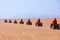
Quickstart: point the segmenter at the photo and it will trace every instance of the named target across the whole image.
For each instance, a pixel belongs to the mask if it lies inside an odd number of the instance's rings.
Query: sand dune
[[[60,30],[56,30],[50,29],[50,24],[51,24],[53,19],[41,19],[42,24],[43,22],[43,27],[39,27],[35,26],[35,23],[37,19],[31,19],[31,20],[33,24],[34,25],[26,25],[26,23],[27,19],[24,19],[24,24],[23,25],[18,23],[19,24],[9,23],[4,23],[4,20],[0,20],[0,40],[60,40]],[[60,24],[60,19],[57,19],[59,24]],[[17,19],[18,22],[21,20]],[[12,21],[14,21],[13,19]]]

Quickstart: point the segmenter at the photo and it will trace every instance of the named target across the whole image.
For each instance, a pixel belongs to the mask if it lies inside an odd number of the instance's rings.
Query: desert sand
[[[24,20],[24,24],[21,24],[17,23],[19,24],[9,23],[4,23],[4,19],[1,19],[0,22],[0,40],[60,40],[60,30],[56,30],[50,29],[50,24],[52,23],[53,19],[54,18],[50,19],[52,18],[48,19],[47,18],[45,19],[41,19],[42,24],[43,22],[43,27],[41,27],[35,26],[35,24],[37,20],[38,19],[31,19],[32,23],[32,25],[26,25],[26,23],[27,19],[22,19]],[[58,17],[57,19],[59,24],[60,24],[60,19]],[[18,23],[20,20],[21,19],[17,19]],[[14,22],[14,19],[12,19],[12,22]],[[9,19],[8,18],[8,20],[9,20]]]

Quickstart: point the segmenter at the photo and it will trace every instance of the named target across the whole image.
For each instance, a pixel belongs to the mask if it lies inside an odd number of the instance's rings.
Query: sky
[[[3,19],[7,19],[12,18],[10,19],[19,18],[57,18],[55,17],[60,18],[60,0],[0,0],[0,18]]]

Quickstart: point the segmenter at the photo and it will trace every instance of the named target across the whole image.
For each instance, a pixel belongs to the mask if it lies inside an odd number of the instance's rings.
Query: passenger
[[[40,23],[40,19],[39,18],[37,22]]]
[[[32,25],[32,23],[29,18],[27,22],[28,25]]]
[[[9,23],[12,23],[11,19],[10,18]]]
[[[16,18],[14,22],[16,25],[17,23]]]
[[[7,19],[6,18],[4,22],[7,23]]]
[[[42,26],[42,22],[41,24],[40,19],[38,19],[36,23],[36,26]]]
[[[19,21],[20,24],[24,24],[24,22],[22,18],[20,22]]]
[[[55,18],[53,22],[53,25],[57,25],[57,19]]]

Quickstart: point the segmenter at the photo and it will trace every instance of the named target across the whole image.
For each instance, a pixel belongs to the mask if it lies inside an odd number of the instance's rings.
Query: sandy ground
[[[23,25],[18,23],[19,24],[9,23],[4,23],[4,20],[0,20],[0,40],[60,40],[60,30],[56,30],[50,29],[50,24],[51,24],[53,19],[41,19],[42,24],[43,22],[43,27],[41,27],[35,26],[36,20],[38,19],[31,19],[31,20],[33,24],[34,25],[28,26],[30,25],[26,25],[26,23],[27,19],[24,19],[24,24]],[[60,19],[57,19],[59,24],[60,24]],[[17,21],[19,22],[19,18]],[[12,21],[14,21],[13,19]]]

